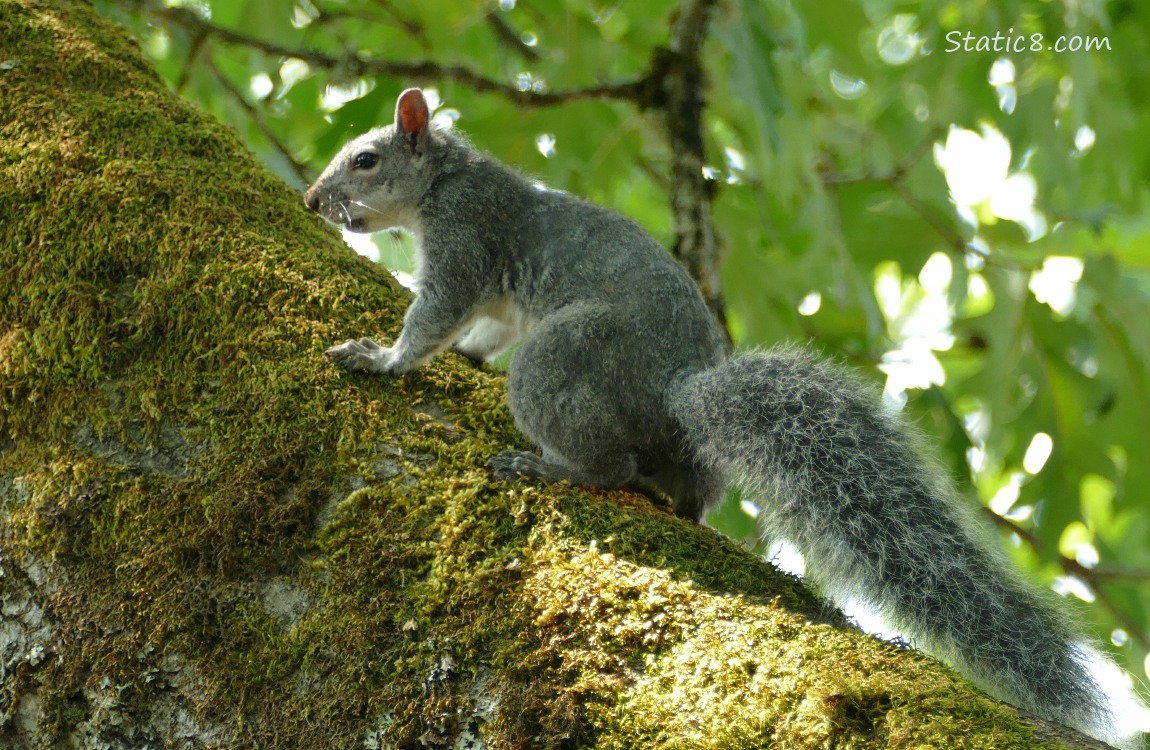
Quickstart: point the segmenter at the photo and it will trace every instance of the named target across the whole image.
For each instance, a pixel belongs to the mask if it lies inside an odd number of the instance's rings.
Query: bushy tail
[[[760,500],[763,534],[794,543],[806,557],[808,573],[822,591],[840,603],[857,599],[868,603],[919,647],[958,668],[984,689],[1024,709],[1112,743],[1133,743],[1116,728],[1116,704],[1107,696],[1096,675],[1099,669],[1118,669],[1083,641],[1050,596],[1023,581],[987,538],[938,468],[918,452],[917,441],[881,403],[876,394],[847,374],[801,350],[787,349],[738,357],[685,380],[673,400],[677,418],[698,460]]]

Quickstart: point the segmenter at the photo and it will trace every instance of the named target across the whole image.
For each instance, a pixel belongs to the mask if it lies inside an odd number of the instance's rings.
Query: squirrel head
[[[373,130],[354,139],[344,146],[305,194],[305,204],[328,221],[354,232],[370,233],[398,226],[412,229],[418,221],[418,210],[423,197],[434,179],[439,161],[434,153],[447,142],[432,126],[428,104],[421,90],[412,88],[401,93],[397,100],[394,124]]]

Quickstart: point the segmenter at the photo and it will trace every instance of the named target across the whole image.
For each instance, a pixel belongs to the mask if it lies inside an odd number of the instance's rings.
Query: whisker
[[[376,213],[382,215],[383,212],[361,201],[355,200],[349,200],[348,202]]]

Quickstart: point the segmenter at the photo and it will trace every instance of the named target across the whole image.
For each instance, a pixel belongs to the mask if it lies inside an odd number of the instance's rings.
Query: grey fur
[[[693,376],[682,384],[672,407],[698,455],[764,503],[761,522],[765,536],[792,541],[807,558],[812,579],[837,601],[860,599],[878,609],[887,621],[912,637],[914,645],[950,663],[987,690],[1035,714],[1097,734],[1114,721],[1107,698],[1090,671],[1093,654],[1050,597],[1021,579],[988,541],[942,473],[917,450],[917,440],[890,412],[876,407],[877,395],[838,369],[799,350],[785,349],[740,357]]]
[[[504,451],[489,462],[498,478],[532,477],[606,487],[629,486],[670,495],[676,513],[696,519],[721,500],[728,484],[740,484],[763,503],[763,534],[789,539],[805,554],[813,580],[840,602],[857,596],[875,606],[919,646],[956,666],[992,693],[1035,713],[1114,742],[1112,709],[1091,669],[1102,657],[1083,643],[1056,605],[1017,575],[987,540],[941,472],[920,455],[915,438],[856,379],[800,350],[785,349],[730,358],[723,336],[689,277],[660,245],[635,223],[607,209],[540,187],[448,132],[427,125],[422,95],[412,89],[401,96],[396,123],[359,137],[346,146],[307,193],[306,203],[331,221],[368,233],[399,224],[411,230],[417,245],[416,296],[393,348],[360,338],[331,348],[327,355],[349,369],[401,375],[452,344],[472,358],[489,358],[521,339],[509,371],[508,398],[517,425],[543,454]]]

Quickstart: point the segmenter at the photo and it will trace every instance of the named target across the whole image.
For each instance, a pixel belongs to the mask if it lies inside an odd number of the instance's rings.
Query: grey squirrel
[[[423,92],[410,88],[398,97],[394,124],[369,132],[346,145],[306,193],[306,206],[353,232],[373,232],[398,226],[411,230],[416,242],[416,291],[397,341],[389,348],[368,339],[351,340],[326,350],[331,359],[349,370],[401,375],[451,346],[473,359],[491,359],[518,341],[506,384],[514,422],[543,454],[504,450],[488,463],[498,479],[530,478],[665,493],[678,515],[698,520],[722,499],[728,485],[737,485],[764,504],[759,519],[764,536],[792,541],[804,554],[811,579],[834,600],[865,600],[921,648],[948,662],[993,694],[1052,721],[1064,723],[1106,741],[1134,746],[1135,738],[1116,727],[1133,693],[1108,696],[1096,673],[1118,669],[1081,638],[1049,596],[1024,581],[987,539],[941,471],[921,455],[916,437],[857,379],[795,347],[734,356],[692,280],[657,241],[632,221],[608,209],[541,186],[472,147],[455,131],[434,127]]]

